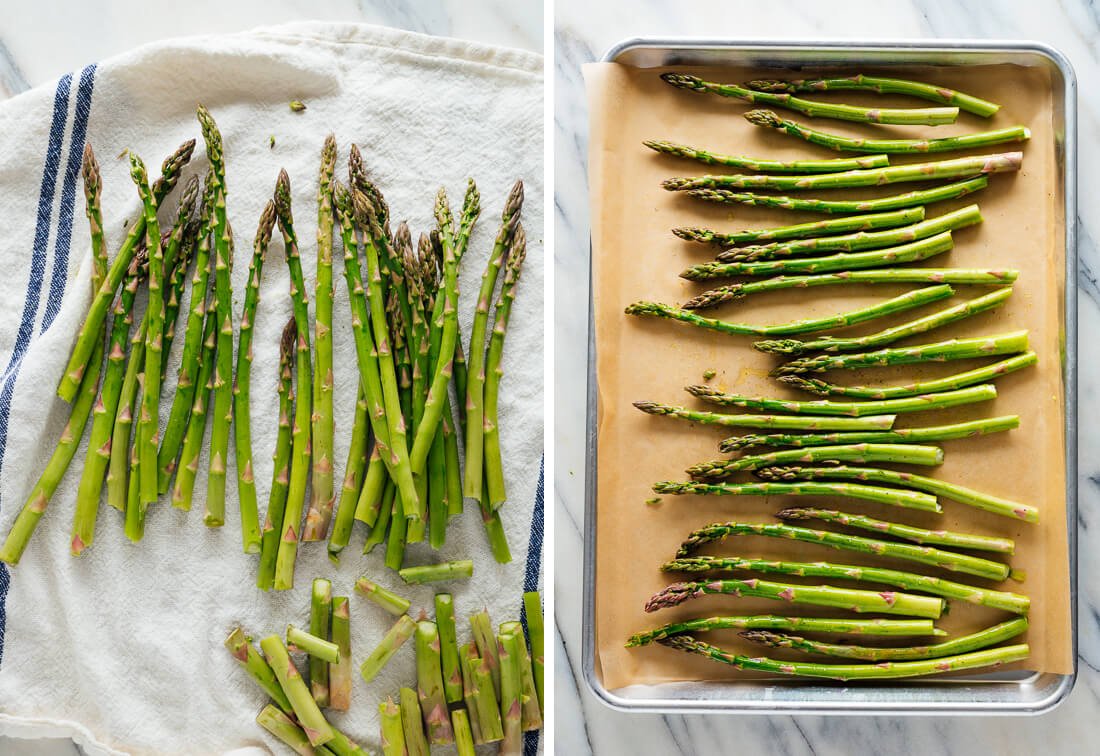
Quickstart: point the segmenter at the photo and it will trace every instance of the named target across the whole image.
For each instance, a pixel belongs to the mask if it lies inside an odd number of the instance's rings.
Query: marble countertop
[[[1088,214],[1100,189],[1100,93],[1100,9],[1089,0],[1031,3],[1020,0],[997,0],[987,3],[907,0],[890,3],[842,0],[825,4],[793,1],[704,0],[694,3],[558,0],[555,12],[555,326],[555,531],[557,655],[555,678],[557,752],[579,755],[756,753],[801,755],[974,753],[1006,754],[1087,752],[1100,734],[1100,599],[1096,576],[1100,568],[1090,527],[1100,516],[1100,436],[1084,433],[1080,440],[1080,676],[1070,698],[1049,715],[1024,718],[730,717],[620,714],[604,706],[587,690],[581,666],[582,534],[584,499],[584,437],[588,288],[588,215],[586,181],[587,117],[580,65],[600,58],[614,43],[631,37],[782,38],[975,38],[1034,39],[1057,47],[1073,61],[1079,83],[1079,195],[1081,199],[1079,297],[1080,333],[1095,333],[1100,324],[1100,289],[1098,285],[1100,221]],[[1086,340],[1079,344],[1081,418],[1100,410],[1100,364],[1095,347]]]

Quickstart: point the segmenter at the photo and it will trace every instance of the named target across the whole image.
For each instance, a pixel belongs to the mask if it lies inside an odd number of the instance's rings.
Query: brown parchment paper
[[[1003,414],[1019,414],[1022,427],[1008,433],[943,443],[947,459],[941,468],[912,470],[1040,507],[1042,523],[1029,526],[942,499],[944,514],[935,515],[842,498],[665,496],[659,505],[647,506],[653,481],[684,478],[686,466],[718,456],[717,441],[749,430],[711,428],[644,414],[630,406],[636,399],[707,408],[682,390],[710,367],[718,372],[710,384],[740,394],[813,398],[787,390],[766,376],[779,358],[753,351],[750,338],[720,334],[668,321],[623,315],[624,306],[639,299],[679,303],[710,286],[679,279],[680,269],[711,258],[711,248],[677,240],[668,229],[684,224],[728,230],[766,227],[821,219],[828,216],[699,202],[661,189],[662,178],[734,171],[659,155],[641,145],[643,139],[665,139],[719,152],[765,158],[834,157],[840,154],[749,124],[740,116],[750,108],[735,100],[674,89],[658,79],[662,71],[595,63],[584,68],[590,107],[590,177],[598,396],[598,479],[595,607],[597,672],[609,690],[632,684],[745,677],[747,673],[657,645],[625,650],[624,643],[632,633],[679,619],[727,614],[786,613],[827,616],[837,612],[726,596],[709,596],[648,615],[642,609],[647,597],[680,576],[658,571],[690,531],[715,521],[769,521],[782,506],[818,504],[887,519],[1015,538],[1018,546],[1010,564],[1026,572],[1026,581],[1002,586],[1031,596],[1028,669],[1065,674],[1072,670],[1063,427],[1064,394],[1059,361],[1064,287],[1064,226],[1052,114],[1051,82],[1045,70],[1010,65],[893,69],[891,74],[939,83],[991,99],[1004,107],[991,121],[963,113],[956,124],[938,127],[887,127],[818,119],[811,125],[837,134],[890,136],[949,135],[1022,124],[1033,130],[1031,142],[970,153],[1024,150],[1025,160],[1019,173],[992,176],[989,188],[961,200],[930,205],[929,218],[976,201],[985,217],[981,225],[955,232],[955,250],[922,263],[929,267],[1016,267],[1021,273],[1012,298],[1001,308],[902,343],[919,343],[1027,328],[1040,365],[998,380],[996,401],[951,410],[900,415],[896,427],[935,425]],[[899,294],[913,286],[845,285],[759,295],[703,313],[733,321],[766,324],[839,312]],[[885,559],[874,560],[817,545],[760,537],[736,537],[699,553],[884,565],[994,587],[978,579]],[[945,375],[978,366],[971,361],[928,366],[830,372],[826,377],[839,383],[892,385],[904,379]],[[951,601],[950,612],[936,623],[955,636],[1010,618],[996,610]],[[799,658],[744,642],[733,630],[707,634],[705,639],[744,654]],[[776,74],[775,70],[677,68],[716,81],[737,82]],[[849,92],[822,96],[857,104],[920,108],[922,101]],[[856,190],[798,193],[802,196],[837,198],[888,195],[919,188],[918,183]],[[848,334],[870,333],[946,306],[940,303],[847,330]],[[952,303],[979,295],[987,289],[957,286]],[[893,164],[937,158],[890,156]],[[770,576],[772,581],[827,583]],[[782,113],[796,121],[809,122],[803,115]]]

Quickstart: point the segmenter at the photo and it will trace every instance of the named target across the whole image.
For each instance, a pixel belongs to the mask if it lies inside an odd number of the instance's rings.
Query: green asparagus
[[[889,164],[889,159],[884,154],[860,158],[783,161],[751,158],[743,156],[719,154],[663,140],[647,140],[642,143],[656,152],[676,157],[690,159],[709,165],[718,165],[738,168],[760,172],[812,174],[867,168],[882,167]]]
[[[834,619],[803,617],[790,617],[771,615],[752,616],[719,616],[666,624],[652,630],[632,635],[626,644],[628,648],[641,646],[676,635],[727,629],[762,629],[878,636],[944,636],[945,632],[934,627],[930,619]]]

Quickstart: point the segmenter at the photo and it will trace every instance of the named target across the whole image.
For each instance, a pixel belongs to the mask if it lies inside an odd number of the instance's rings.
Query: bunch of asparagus
[[[1021,152],[891,166],[888,155],[942,152],[1026,141],[1030,132],[1023,126],[943,139],[852,139],[814,130],[765,110],[752,110],[747,120],[834,150],[868,154],[836,160],[775,161],[719,154],[669,142],[649,141],[645,146],[666,155],[761,173],[669,179],[663,186],[703,200],[836,214],[843,217],[771,228],[724,232],[701,228],[674,228],[676,237],[716,247],[718,259],[689,268],[680,275],[692,281],[745,276],[749,280],[704,292],[679,307],[641,300],[626,307],[626,314],[663,318],[721,333],[756,337],[755,349],[788,358],[770,373],[781,383],[823,398],[807,401],[737,395],[706,385],[686,386],[687,392],[711,404],[752,414],[708,412],[652,401],[634,403],[639,410],[701,424],[751,428],[759,432],[722,441],[720,449],[740,456],[697,463],[686,469],[693,481],[661,481],[652,487],[657,494],[834,496],[942,513],[941,497],[1031,524],[1039,520],[1038,508],[928,476],[880,468],[877,463],[938,466],[945,457],[937,442],[1012,430],[1020,424],[1015,415],[947,425],[897,429],[896,416],[988,401],[998,395],[993,381],[1037,363],[1025,330],[906,346],[894,345],[1001,306],[1011,295],[1017,271],[896,267],[950,251],[955,232],[983,221],[977,204],[927,218],[927,206],[985,189],[989,174],[1018,170]],[[650,598],[645,609],[651,612],[709,594],[759,597],[790,603],[889,615],[888,620],[758,616],[709,617],[675,623],[633,636],[627,646],[657,642],[745,669],[836,679],[882,679],[998,665],[1027,658],[1027,644],[998,646],[1027,631],[1028,597],[1009,591],[987,589],[921,573],[857,565],[693,555],[701,546],[733,536],[768,536],[901,560],[997,582],[1024,577],[1003,561],[969,552],[1014,553],[1012,539],[975,533],[931,529],[808,504],[776,513],[782,523],[719,522],[692,533],[663,571],[819,577],[891,586],[887,591],[724,577],[674,583]],[[690,75],[666,74],[661,78],[675,87],[799,111],[810,116],[883,123],[932,124],[952,122],[960,109],[990,118],[999,106],[971,96],[917,82],[861,76],[834,79],[751,82],[743,87],[711,83]],[[695,311],[765,291],[860,283],[932,283],[873,305],[821,317],[761,326],[704,317]],[[893,647],[844,645],[805,638],[802,634],[909,636],[945,635],[931,623],[945,612],[948,599],[965,601],[1020,615],[975,633],[928,645]],[[837,384],[816,376],[823,372],[992,357],[997,361],[946,377],[887,386]],[[835,201],[740,193],[740,189],[796,190],[855,187],[952,178],[953,183],[887,198]],[[953,106],[912,110],[869,109],[801,100],[790,92],[861,90],[906,94]],[[827,664],[782,661],[726,651],[694,639],[694,633],[737,627],[745,641],[803,653],[871,663]],[[867,335],[824,334],[951,298],[957,285],[992,286],[990,292]],[[873,537],[799,526],[808,519],[872,533]],[[757,481],[728,480],[742,471],[752,472]],[[743,453],[751,447],[771,447],[759,453]]]

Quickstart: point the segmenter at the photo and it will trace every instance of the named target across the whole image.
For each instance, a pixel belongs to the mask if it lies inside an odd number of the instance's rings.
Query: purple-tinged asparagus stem
[[[500,664],[497,643],[488,611],[483,610],[470,616],[469,620],[474,641],[477,647],[478,653],[491,674],[495,695],[499,698],[500,686]]]
[[[504,736],[499,753],[503,756],[521,756],[523,747],[521,703],[523,694],[519,661],[520,657],[518,637],[513,632],[498,636],[500,652],[501,692],[501,713],[503,722]]]
[[[436,623],[422,618],[417,624],[416,637],[416,652],[418,692],[423,720],[431,744],[438,745],[452,743],[454,738],[449,717],[443,685],[440,640]]]
[[[542,725],[542,717],[539,705],[539,697],[536,689],[530,654],[528,650],[521,622],[512,621],[500,624],[500,635],[513,634],[517,640],[517,663],[520,669],[521,685],[521,722],[523,731],[529,731],[541,729]]]
[[[261,640],[261,647],[292,707],[297,719],[313,746],[322,745],[333,739],[334,735],[332,728],[325,719],[290,657],[288,652],[281,639],[274,634]]]
[[[271,667],[261,654],[252,644],[250,639],[241,627],[237,627],[230,633],[224,644],[232,656],[257,684],[285,714],[293,714],[293,709],[288,698],[279,683]]]
[[[311,598],[310,633],[323,640],[328,640],[332,621],[332,582],[323,578],[315,578],[312,584]],[[327,707],[330,701],[329,684],[329,664],[339,662],[338,648],[334,659],[310,651],[309,667],[311,692],[319,706]],[[325,653],[330,653],[330,649],[325,649]]]
[[[401,616],[407,613],[411,605],[410,601],[386,589],[365,577],[361,577],[356,582],[355,589],[364,596],[383,608],[393,616]]]
[[[347,596],[333,596],[332,604],[331,640],[338,646],[338,662],[329,666],[330,707],[336,710],[347,711],[350,707],[352,684],[352,674],[349,601]]]
[[[402,715],[400,707],[390,697],[379,706],[381,729],[381,743],[383,751],[383,756],[408,756],[402,724]]]
[[[421,715],[420,706],[416,691],[403,686],[400,690],[400,701],[401,717],[406,747],[408,756],[430,756],[430,747],[424,731]]]

